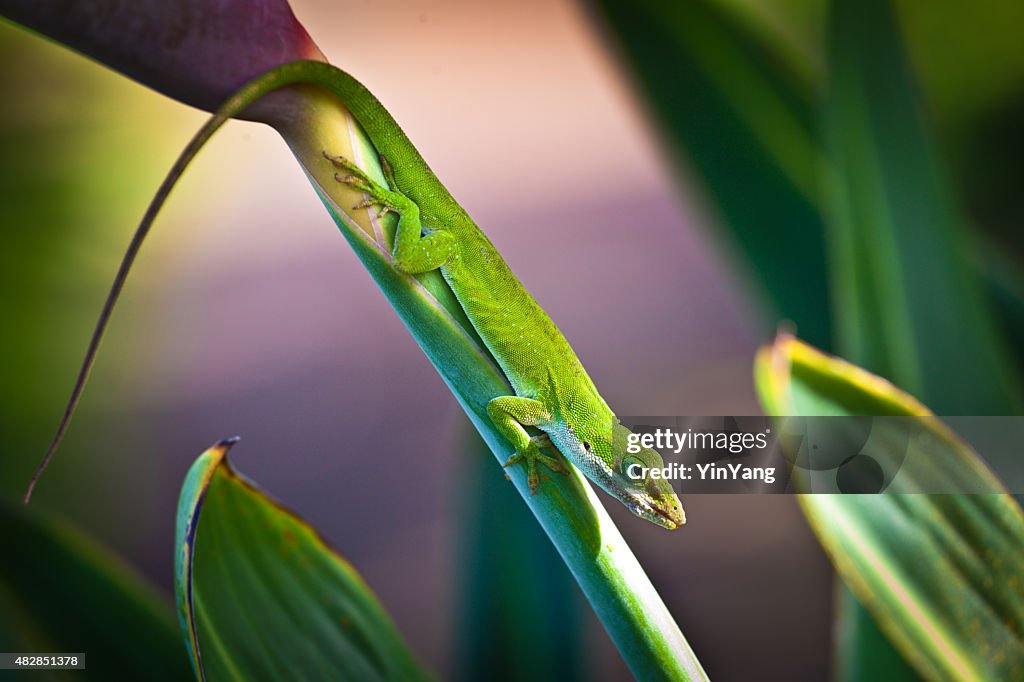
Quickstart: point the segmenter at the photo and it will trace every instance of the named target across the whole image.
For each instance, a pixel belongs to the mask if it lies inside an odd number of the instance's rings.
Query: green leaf
[[[175,557],[175,577],[179,616],[191,658],[201,680],[240,680],[422,680],[428,677],[418,668],[387,615],[365,582],[308,524],[271,499],[232,469],[225,457],[233,441],[223,441],[202,454],[188,472],[179,501]]]
[[[1011,341],[1011,350],[1016,366],[1024,368],[1024,275],[1019,264],[1009,255],[1001,251],[993,243],[983,243],[975,260],[976,269],[983,273],[988,296],[994,307],[1002,334]]]
[[[925,678],[937,680],[978,680],[1019,679],[1024,673],[1024,513],[1008,494],[992,493],[971,495],[882,494],[878,495],[800,495],[800,502],[814,530],[840,575],[900,652]],[[759,354],[756,369],[758,389],[766,411],[774,415],[886,415],[919,417],[921,427],[933,437],[940,460],[936,465],[971,489],[1002,490],[1000,485],[977,456],[922,405],[884,380],[841,360],[823,354],[790,337],[783,336]],[[928,476],[932,472],[908,468],[900,476]]]
[[[901,680],[916,681],[922,679],[881,631],[875,621],[841,580],[837,580],[835,592],[835,614],[834,633],[836,658],[833,665],[836,680],[844,682],[897,682]]]
[[[830,246],[840,352],[860,364],[896,382],[948,414],[1006,414],[1020,405],[1006,346],[998,334],[969,262],[972,249],[957,201],[953,198],[915,94],[916,89],[889,4],[883,0],[839,0],[834,4],[829,29],[829,76],[824,121],[832,172],[828,181]],[[958,357],[972,358],[970,363],[949,361]]]
[[[23,506],[5,499],[0,502],[0,534],[6,546],[0,565],[0,650],[7,652],[50,652],[85,653],[87,669],[75,673],[75,679],[183,680],[189,676],[188,659],[181,642],[170,604],[117,557],[65,522],[25,510]],[[25,673],[25,679],[45,679],[46,672]]]
[[[813,118],[813,91],[805,75],[793,73],[773,51],[734,18],[734,13],[711,0],[692,0],[682,2],[595,0],[607,33],[611,34],[662,130],[669,150],[684,164],[695,169],[698,182],[713,200],[723,227],[743,254],[775,309],[770,325],[786,319],[795,322],[803,336],[826,346],[831,336],[825,253],[818,172],[824,161]],[[686,186],[693,186],[692,174],[684,173]]]

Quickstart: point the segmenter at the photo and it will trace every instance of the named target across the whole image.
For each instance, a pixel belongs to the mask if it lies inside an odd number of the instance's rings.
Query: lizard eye
[[[582,442],[582,445],[584,449],[588,454],[591,453],[591,445],[587,442]]]
[[[645,481],[647,472],[644,463],[638,458],[629,456],[625,458],[622,463],[622,470],[630,480],[641,481]]]

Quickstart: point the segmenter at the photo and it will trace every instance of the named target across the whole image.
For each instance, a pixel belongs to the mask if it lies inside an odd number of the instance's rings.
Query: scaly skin
[[[552,445],[589,477],[640,517],[672,530],[686,522],[683,510],[669,483],[661,479],[635,480],[626,475],[627,466],[636,462],[651,469],[664,466],[660,454],[648,448],[632,455],[625,450],[628,430],[618,422],[559,329],[521,284],[488,239],[443,186],[380,102],[350,75],[332,68],[333,76],[316,84],[326,87],[347,106],[378,150],[390,187],[381,187],[345,157],[323,155],[340,170],[335,179],[358,188],[369,196],[358,207],[377,206],[400,215],[392,255],[396,269],[411,275],[439,269],[471,322],[515,390],[515,395],[496,397],[486,406],[491,420],[516,449],[505,466],[525,461],[532,493],[539,487],[538,461],[557,472],[565,471],[558,459],[541,453],[541,448]],[[545,435],[532,438],[525,427],[536,427]]]

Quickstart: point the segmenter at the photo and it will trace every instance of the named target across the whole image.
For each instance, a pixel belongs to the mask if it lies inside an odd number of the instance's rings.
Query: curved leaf
[[[234,441],[223,441],[202,454],[188,472],[179,501],[175,561],[175,578],[179,617],[198,678],[212,680],[422,680],[428,678],[417,666],[381,605],[357,572],[320,538],[313,528],[267,496],[233,470],[225,457]]]
[[[1021,679],[1024,670],[1024,515],[1009,494],[993,493],[972,495],[883,494],[871,496],[849,495],[800,495],[800,501],[813,529],[842,577],[903,655],[929,680],[972,680]],[[790,337],[781,336],[774,345],[759,352],[756,371],[759,394],[767,412],[776,415],[900,415],[921,417],[921,425],[957,457],[945,458],[944,466],[972,489],[1002,489],[977,455],[936,419],[927,408],[886,381],[844,361],[823,354]]]

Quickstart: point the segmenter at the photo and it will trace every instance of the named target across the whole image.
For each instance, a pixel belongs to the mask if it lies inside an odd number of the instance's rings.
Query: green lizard
[[[222,122],[265,94],[288,85],[315,85],[333,94],[347,107],[378,151],[389,187],[380,186],[349,160],[323,152],[326,161],[341,171],[334,179],[363,191],[367,198],[354,208],[378,207],[399,215],[392,254],[394,268],[411,276],[439,268],[471,323],[509,381],[516,394],[492,398],[486,409],[497,430],[516,448],[504,466],[525,463],[532,494],[540,484],[538,462],[557,472],[567,471],[558,459],[541,451],[553,447],[582,470],[584,474],[642,518],[672,530],[686,522],[681,504],[667,481],[651,476],[633,479],[625,472],[634,463],[644,472],[665,466],[659,453],[645,447],[635,454],[626,452],[628,432],[606,404],[561,332],[516,278],[495,248],[440,182],[384,106],[365,87],[348,74],[323,62],[294,62],[276,68],[251,82],[233,95],[181,156],[187,162]],[[105,305],[60,427],[26,494],[26,500],[61,439],[80,396],[113,307],[136,254],[163,199],[185,166],[181,164],[167,178],[132,240]],[[542,434],[532,437],[525,427],[536,427]]]

